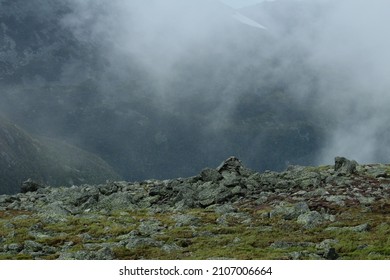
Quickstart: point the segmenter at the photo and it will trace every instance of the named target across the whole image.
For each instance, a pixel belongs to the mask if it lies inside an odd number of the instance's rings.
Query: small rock
[[[371,228],[371,226],[369,224],[365,223],[366,224],[362,224],[354,227],[349,227],[349,230],[355,232],[365,232],[370,230]]]
[[[280,241],[276,241],[270,245],[270,248],[279,249],[285,249],[295,247],[304,247],[302,248],[312,247],[316,244],[315,243],[309,242],[296,242]]]
[[[228,203],[227,204],[219,205],[221,206],[216,206],[214,211],[218,214],[223,214],[236,212],[237,210],[232,204]]]
[[[39,243],[31,240],[26,240],[24,243],[24,250],[33,251],[31,252],[36,252],[41,251],[43,247],[42,244]]]
[[[332,247],[332,248],[325,249],[325,253],[324,251],[323,256],[326,260],[335,260],[339,258],[339,254],[336,252],[335,248]]]
[[[316,249],[323,250],[331,248],[333,246],[338,243],[338,240],[332,239],[326,239],[324,240],[320,243],[316,245]]]
[[[347,231],[354,232],[362,232],[369,231],[371,227],[369,226],[371,225],[367,224],[368,223],[360,225],[351,227],[329,227],[324,230],[329,231],[338,231],[349,232]]]
[[[238,173],[240,168],[242,167],[242,163],[238,158],[231,156],[233,157],[230,157],[219,165],[217,168],[217,171],[221,173],[223,172],[221,171],[226,171]]]
[[[303,225],[304,228],[309,229],[315,228],[323,222],[323,218],[321,214],[316,211],[311,211],[307,213],[304,213],[298,216],[297,221],[298,223]]]
[[[329,193],[326,189],[321,187],[307,193],[306,196],[307,197],[308,197],[323,196],[329,195]]]
[[[148,236],[155,234],[164,228],[161,225],[160,221],[152,219],[153,220],[148,220],[143,222],[139,225],[138,230],[140,233],[140,234]]]
[[[23,250],[23,245],[22,245],[18,243],[12,243],[4,246],[6,246],[6,248],[3,248],[6,250],[15,252],[19,252]]]
[[[159,247],[163,245],[164,244],[160,241],[157,241],[151,238],[133,237],[131,239],[126,242],[127,243],[125,247],[128,249],[134,249],[138,247]]]
[[[176,223],[175,227],[190,226],[195,226],[199,224],[200,220],[200,219],[192,215],[180,214],[179,215],[175,215],[174,214],[173,219]]]
[[[242,224],[249,225],[252,221],[251,217],[248,214],[244,213],[228,213],[224,214],[218,218],[217,218],[216,222],[219,224],[227,226],[231,224]]]
[[[377,164],[379,165],[371,166],[367,171],[367,173],[376,178],[389,178],[389,174],[387,173],[388,169],[388,167],[382,164]]]
[[[300,259],[305,255],[301,252],[292,252],[288,254],[291,259],[294,260],[298,260]]]
[[[326,196],[326,201],[335,203],[336,204],[340,206],[345,206],[345,201],[347,198],[347,196],[343,195],[332,195],[327,197]]]
[[[375,197],[368,197],[360,195],[361,196],[357,196],[358,201],[359,199],[360,204],[366,205],[370,205],[374,203],[375,201]]]
[[[176,244],[164,244],[161,249],[166,252],[169,253],[176,251],[178,251],[182,249],[182,247],[181,247]],[[183,247],[185,247],[184,245]]]
[[[113,260],[115,257],[112,249],[108,247],[106,247],[99,249],[96,253],[96,254],[93,259],[98,260]]]
[[[286,220],[292,220],[298,218],[298,216],[304,213],[310,212],[310,210],[306,202],[300,202],[293,205],[287,205],[284,203],[282,203],[277,206],[270,212],[270,216],[271,218],[275,216],[282,216]]]
[[[48,217],[59,218],[67,216],[71,214],[69,210],[64,207],[61,201],[54,201],[47,205],[46,205],[40,209],[40,215],[43,216]]]

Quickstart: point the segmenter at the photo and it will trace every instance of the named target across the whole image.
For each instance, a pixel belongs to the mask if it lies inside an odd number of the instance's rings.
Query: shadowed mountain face
[[[42,183],[57,186],[63,185],[68,186],[75,184],[92,183],[102,183],[108,180],[112,180],[120,178],[112,169],[108,164],[98,157],[94,155],[81,150],[73,146],[48,138],[35,138],[13,124],[3,119],[0,119],[0,194],[19,192],[21,183],[29,178]]]
[[[61,23],[61,19],[67,14],[72,11],[66,1],[50,1],[34,0],[26,2],[18,0],[16,1],[2,0],[0,3],[0,75],[0,81],[5,84],[26,84],[30,86],[35,82],[41,82],[46,81],[50,82],[59,80],[67,65],[74,61],[81,63],[88,62],[85,66],[93,64],[93,52],[85,43],[84,45],[73,37],[71,31],[64,28]]]
[[[252,168],[258,170],[282,170],[289,164],[309,164],[315,161],[323,144],[327,117],[319,114],[318,107],[310,100],[316,96],[317,75],[304,60],[306,53],[296,48],[288,48],[281,44],[273,32],[249,25],[230,8],[216,1],[194,1],[187,5],[177,0],[164,1],[164,5],[159,1],[54,1],[32,0],[27,4],[20,0],[8,1],[2,0],[0,12],[0,111],[9,119],[30,133],[44,137],[60,139],[99,156],[111,165],[120,175],[129,180],[191,176],[206,166],[212,166],[231,155],[239,156]],[[261,19],[251,17],[262,24]]]

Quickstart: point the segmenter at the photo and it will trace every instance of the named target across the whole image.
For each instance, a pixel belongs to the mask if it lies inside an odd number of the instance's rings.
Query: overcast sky
[[[235,8],[240,8],[246,6],[253,5],[257,3],[259,3],[265,1],[274,1],[272,0],[220,0],[223,2]]]

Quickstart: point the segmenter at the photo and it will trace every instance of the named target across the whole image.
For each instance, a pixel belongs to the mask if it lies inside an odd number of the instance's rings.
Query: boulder
[[[242,169],[242,163],[238,158],[231,156],[233,157],[230,157],[223,162],[217,167],[217,171],[221,173],[224,171],[226,171],[238,173],[240,169],[241,167]]]
[[[200,223],[201,222],[199,218],[193,215],[187,214],[177,214],[172,217],[175,222],[176,222],[175,226],[177,227],[190,226],[198,226]]]
[[[339,258],[339,254],[337,253],[335,248],[328,248],[330,249],[325,249],[324,254],[323,252],[323,257],[327,260],[335,260]]]
[[[300,202],[293,205],[287,204],[285,203],[281,203],[274,208],[269,214],[270,218],[277,216],[281,216],[286,220],[290,220],[297,219],[301,214],[310,213],[309,205],[305,202]]]
[[[300,224],[306,229],[311,229],[316,227],[322,223],[324,219],[323,218],[321,214],[316,211],[311,211],[302,214],[298,216],[297,221]]]
[[[340,174],[352,174],[356,173],[358,164],[355,160],[349,160],[344,157],[336,157],[335,159],[335,163],[334,170]]]
[[[241,176],[248,177],[254,174],[255,172],[245,167],[239,159],[233,156],[227,159],[218,166],[216,170],[221,174],[224,175],[224,173],[233,173],[237,174]]]
[[[30,178],[28,179],[22,183],[20,191],[21,193],[34,192],[41,188],[43,188],[43,185],[39,184],[40,183],[35,182]]]
[[[200,175],[202,181],[206,182],[211,181],[215,182],[220,180],[221,178],[222,180],[222,176],[217,170],[208,168],[203,170],[202,171]]]

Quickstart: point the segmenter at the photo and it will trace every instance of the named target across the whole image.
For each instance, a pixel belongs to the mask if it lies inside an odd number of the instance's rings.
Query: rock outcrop
[[[119,181],[98,185],[85,185],[55,188],[44,186],[37,187],[26,181],[22,194],[0,196],[0,224],[3,229],[0,241],[0,258],[14,258],[18,256],[28,258],[95,259],[148,258],[212,258],[222,257],[235,258],[262,257],[260,251],[266,249],[279,258],[306,259],[327,259],[348,258],[342,240],[345,233],[360,234],[361,242],[356,239],[356,249],[368,258],[388,258],[389,254],[376,248],[374,243],[370,244],[372,235],[388,232],[390,228],[384,215],[389,212],[390,179],[384,176],[390,169],[387,165],[360,165],[346,159],[336,158],[334,166],[306,167],[292,166],[282,173],[272,172],[259,173],[244,167],[240,160],[232,156],[216,168],[204,169],[198,176],[168,180],[149,180],[141,182],[127,182]],[[217,246],[222,238],[228,240],[218,252],[200,252],[203,242],[207,240]],[[19,223],[24,225],[23,237],[19,235]],[[239,254],[240,248],[247,248],[248,253],[244,255]],[[361,234],[368,234],[366,240]],[[382,174],[381,178],[372,174]]]
[[[344,157],[336,157],[335,160],[335,171],[341,173],[348,174],[352,174],[356,172],[356,167],[357,169],[358,163],[357,162],[353,160],[349,160]]]

